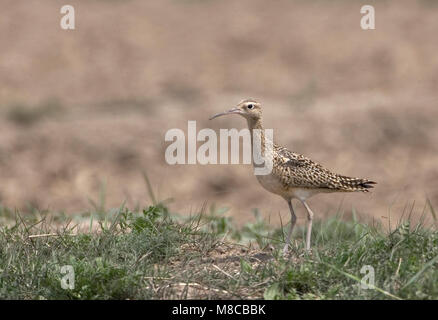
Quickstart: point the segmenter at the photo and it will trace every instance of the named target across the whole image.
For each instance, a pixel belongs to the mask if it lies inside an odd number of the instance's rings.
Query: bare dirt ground
[[[69,1],[76,8],[76,31],[66,31],[59,28],[60,1],[27,1],[3,0],[0,24],[0,205],[24,210],[30,206],[75,214],[91,207],[89,198],[96,200],[104,183],[107,207],[117,207],[126,199],[128,207],[150,203],[141,171],[146,170],[160,199],[173,198],[172,211],[184,213],[197,212],[205,201],[230,208],[229,214],[239,223],[254,219],[250,210],[258,207],[265,218],[277,223],[280,214],[284,222],[289,219],[288,209],[283,200],[266,192],[258,185],[249,165],[189,165],[169,166],[164,159],[166,131],[172,128],[187,130],[187,120],[196,120],[198,128],[244,128],[246,123],[237,117],[208,122],[209,115],[225,110],[243,98],[254,97],[265,105],[265,127],[274,128],[274,137],[278,142],[323,164],[334,171],[347,175],[371,178],[379,183],[372,194],[321,195],[309,200],[319,218],[335,213],[340,206],[348,214],[353,206],[363,217],[395,220],[415,202],[414,214],[418,216],[424,210],[427,196],[435,207],[438,203],[438,127],[436,123],[438,116],[438,40],[438,5],[433,1],[368,1],[376,7],[376,30],[365,31],[360,28],[360,3],[355,1],[232,1],[114,1]],[[304,211],[298,206],[299,219],[304,220]]]

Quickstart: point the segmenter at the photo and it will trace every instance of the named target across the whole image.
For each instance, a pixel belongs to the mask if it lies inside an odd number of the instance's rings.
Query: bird
[[[253,99],[245,99],[240,102],[234,107],[227,111],[213,115],[210,119],[211,120],[221,116],[237,114],[246,119],[251,136],[251,144],[253,151],[255,146],[254,137],[256,137],[256,132],[260,132],[259,137],[260,137],[261,153],[266,152],[270,150],[272,159],[272,171],[268,174],[260,175],[256,175],[258,181],[264,189],[283,198],[287,202],[291,216],[290,224],[285,244],[283,248],[283,255],[286,256],[289,250],[292,233],[296,223],[296,217],[293,205],[291,200],[295,199],[302,203],[307,212],[307,227],[305,249],[308,253],[311,248],[311,236],[314,213],[306,202],[308,198],[320,193],[349,192],[369,192],[377,182],[367,179],[351,177],[335,173],[324,167],[320,164],[301,154],[293,152],[275,143],[268,138],[262,123],[262,107],[260,103]],[[254,159],[252,164],[256,166]],[[271,146],[268,150],[267,145]]]

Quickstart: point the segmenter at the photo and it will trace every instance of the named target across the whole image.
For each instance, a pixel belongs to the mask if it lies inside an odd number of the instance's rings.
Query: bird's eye
[[[250,104],[248,105],[247,106],[248,109],[253,109],[254,107],[254,105],[252,104]]]

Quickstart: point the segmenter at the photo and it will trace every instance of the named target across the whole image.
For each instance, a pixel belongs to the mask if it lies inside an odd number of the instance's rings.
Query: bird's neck
[[[252,149],[253,148],[254,150],[254,142],[258,143],[261,147],[261,152],[264,154],[267,141],[266,139],[269,139],[269,142],[273,142],[265,135],[265,130],[262,124],[262,122],[261,118],[255,119],[247,118],[248,127],[250,132]],[[255,137],[258,137],[259,139],[254,140]]]
[[[248,127],[251,132],[253,129],[257,129],[261,130],[265,129],[263,127],[261,118],[256,119],[248,118],[247,119]]]

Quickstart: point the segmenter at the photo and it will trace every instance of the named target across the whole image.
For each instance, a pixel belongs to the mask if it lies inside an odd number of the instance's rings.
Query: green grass
[[[15,222],[0,228],[0,299],[180,299],[193,298],[230,299],[438,299],[438,231],[421,225],[410,225],[409,220],[401,222],[395,230],[386,233],[380,226],[370,226],[354,221],[344,221],[337,217],[315,223],[312,241],[314,246],[311,255],[303,251],[303,232],[299,228],[295,233],[291,255],[286,260],[281,254],[284,236],[283,230],[270,227],[257,211],[253,222],[238,229],[229,218],[224,215],[225,210],[212,207],[209,213],[198,214],[189,218],[170,214],[164,204],[157,204],[141,211],[130,211],[124,207],[85,217],[90,227],[75,225],[56,215],[35,212],[23,216],[5,208],[0,208],[0,217],[15,217]],[[61,266],[72,265],[75,275],[74,289],[61,288]],[[375,288],[361,289],[360,279],[365,276],[360,271],[365,265],[374,267]],[[62,226],[54,230],[53,225]]]

